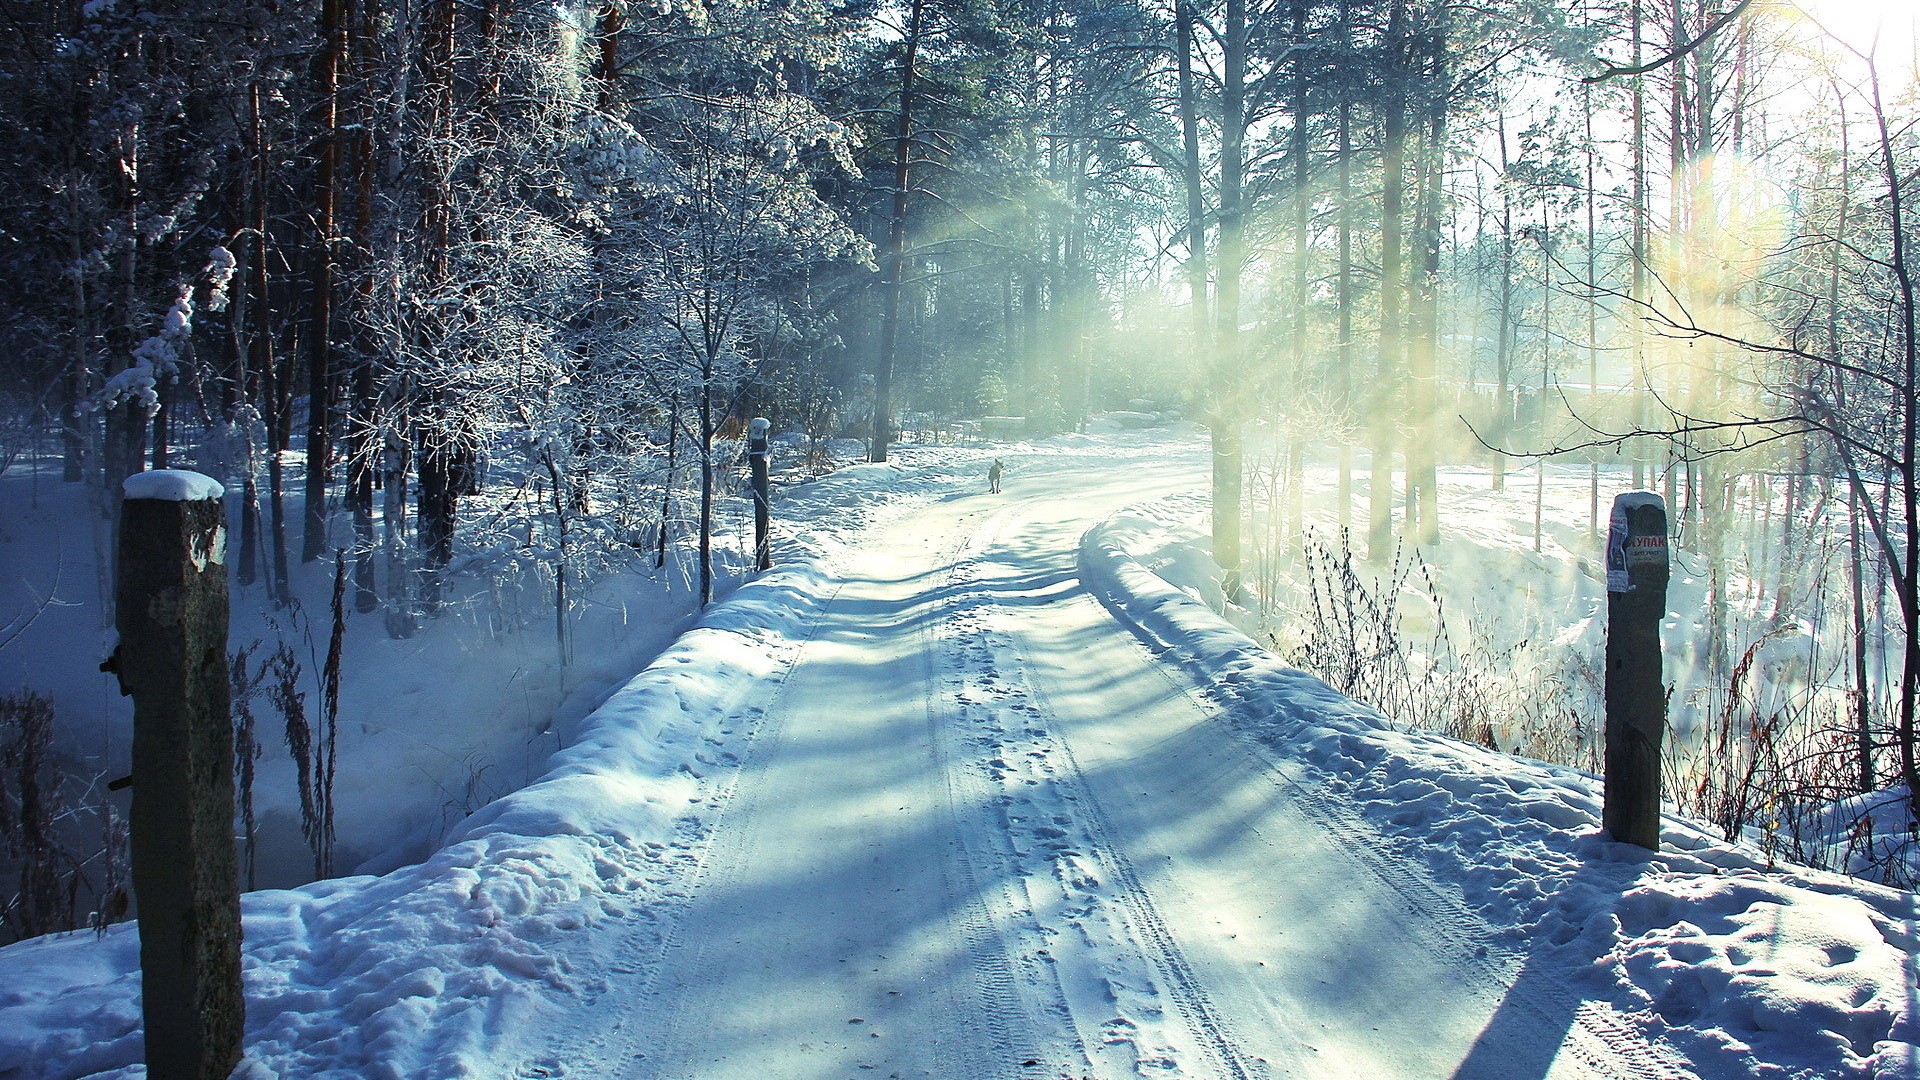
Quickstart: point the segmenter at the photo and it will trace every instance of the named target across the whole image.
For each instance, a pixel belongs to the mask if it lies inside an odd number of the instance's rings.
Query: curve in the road
[[[1493,935],[1417,867],[1386,855],[1366,826],[1290,774],[1287,762],[1237,734],[1189,673],[1145,646],[1083,587],[1074,570],[1078,538],[1109,511],[1195,483],[1192,473],[1119,467],[1077,478],[1071,499],[1041,470],[1020,470],[1007,495],[935,503],[874,533],[782,682],[742,717],[754,730],[685,901],[572,957],[606,991],[523,1075],[718,1080],[725,1078],[1116,1078],[1125,1076],[1568,1077],[1664,1075],[1665,1063],[1608,1010],[1546,996],[1513,999],[1514,964],[1484,944]]]

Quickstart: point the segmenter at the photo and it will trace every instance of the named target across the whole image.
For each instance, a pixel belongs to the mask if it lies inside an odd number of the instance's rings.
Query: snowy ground
[[[478,811],[421,865],[246,897],[249,1070],[255,1077],[1129,1077],[1915,1076],[1915,897],[1812,872],[1778,871],[1676,819],[1654,859],[1597,839],[1597,782],[1430,736],[1408,735],[1259,650],[1199,601],[1210,592],[1198,538],[1183,527],[1207,472],[1205,443],[1186,434],[1072,437],[1010,450],[1006,495],[981,494],[977,452],[942,452],[936,469],[862,465],[794,493],[784,516],[816,526],[587,718],[541,780]],[[0,948],[0,1077],[139,1076],[136,935],[130,926]]]

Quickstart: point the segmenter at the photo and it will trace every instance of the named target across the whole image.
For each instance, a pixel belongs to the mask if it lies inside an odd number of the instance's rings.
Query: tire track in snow
[[[1073,800],[1091,837],[1091,852],[1107,872],[1108,878],[1121,884],[1114,898],[1124,907],[1130,928],[1146,947],[1142,953],[1159,974],[1165,992],[1185,1022],[1196,1045],[1208,1061],[1213,1075],[1249,1080],[1266,1075],[1245,1060],[1236,1047],[1231,1025],[1212,1004],[1132,865],[1111,840],[1112,829],[1098,803],[1085,790],[1078,761],[1065,741],[1049,734],[1076,792]],[[1002,637],[1001,642],[1019,670],[1028,670],[1027,660],[1013,641]],[[1041,689],[1029,686],[1026,693],[1040,704],[1036,712],[1046,716],[1054,715]]]
[[[1474,977],[1466,992],[1499,1008],[1522,1010],[1539,1030],[1567,1029],[1561,1052],[1574,1054],[1585,1074],[1631,1080],[1688,1080],[1697,1076],[1689,1062],[1669,1048],[1648,1041],[1638,1028],[1605,1002],[1577,998],[1558,983],[1530,986],[1528,996],[1505,995],[1527,959],[1519,950],[1485,945],[1466,950],[1460,943],[1495,941],[1499,933],[1457,896],[1424,873],[1410,855],[1396,853],[1401,843],[1377,830],[1350,805],[1330,797],[1323,786],[1302,779],[1267,744],[1229,721],[1233,709],[1177,647],[1169,648],[1149,637],[1121,612],[1116,620],[1131,630],[1136,643],[1171,686],[1214,727],[1256,759],[1302,813],[1337,840],[1343,851],[1399,897],[1414,917],[1406,920],[1406,932],[1437,960],[1456,965]]]
[[[654,1031],[622,1022],[628,1037],[618,1056],[643,1075],[661,1075],[650,1071],[656,1062],[669,1056],[689,1018],[682,1011],[662,1004],[668,993],[659,983],[669,957],[681,952],[697,958],[705,955],[705,941],[689,940],[683,931],[685,914],[702,896],[732,888],[748,841],[739,831],[724,827],[732,820],[749,817],[760,803],[760,783],[769,760],[779,755],[788,711],[784,706],[789,684],[785,677],[767,705],[750,711],[754,722],[749,745],[725,790],[719,811],[710,825],[685,896],[646,973],[633,1007],[641,1017],[666,1017],[666,1022]],[[785,670],[788,676],[804,661],[804,646]],[[815,625],[815,634],[834,606],[829,601]],[[641,1044],[650,1034],[652,1042]]]
[[[1030,1045],[1010,1052],[999,1060],[1020,1070],[1018,1076],[1077,1076],[1087,1056],[1073,1025],[1065,995],[1045,949],[1032,945],[1039,932],[1018,871],[1019,854],[1011,844],[1002,808],[1005,798],[990,780],[987,743],[975,733],[974,699],[966,690],[974,670],[969,608],[973,600],[972,555],[1003,513],[970,534],[948,561],[941,582],[946,594],[934,639],[937,699],[929,702],[940,768],[962,829],[958,870],[983,904],[970,909],[969,946],[977,953],[991,953],[983,962],[997,978],[982,990],[997,1008],[1017,1007],[1036,1030]]]
[[[806,654],[838,596],[837,588],[810,622],[808,636],[788,646],[778,681],[761,687],[729,712],[719,737],[743,735],[738,752],[728,751],[716,761],[725,777],[702,794],[703,812],[682,817],[676,824],[676,841],[673,845],[646,844],[638,857],[647,865],[643,880],[649,888],[617,916],[628,924],[607,941],[604,933],[594,935],[594,971],[580,1005],[612,1019],[610,1026],[597,1030],[567,1029],[570,1041],[514,1068],[513,1080],[557,1080],[568,1077],[624,1076],[645,1066],[647,1054],[639,1042],[647,1034],[635,1025],[652,1013],[664,959],[682,945],[680,929],[687,911],[706,887],[721,825],[744,799],[750,803],[752,785],[746,782],[778,743],[778,719],[791,675]]]
[[[764,823],[786,806],[769,787],[768,771],[788,753],[822,751],[816,731],[807,745],[790,744],[789,729],[802,707],[820,712],[819,677],[794,678],[812,663],[842,664],[875,630],[859,605],[877,603],[910,627],[894,649],[904,667],[896,678],[920,682],[919,721],[905,718],[920,734],[893,727],[890,759],[913,774],[911,808],[928,819],[909,827],[912,839],[930,838],[938,849],[922,855],[934,867],[916,888],[923,900],[938,891],[936,922],[923,925],[936,941],[950,943],[964,974],[939,986],[898,985],[923,1003],[932,1002],[948,1026],[946,1040],[901,1024],[892,1052],[906,1068],[887,1071],[888,1043],[862,1044],[850,1053],[871,1057],[876,1073],[1009,1080],[1033,1076],[1022,1064],[1036,1059],[1038,1042],[1031,1037],[1033,1005],[1002,937],[999,902],[996,875],[978,872],[967,843],[980,834],[983,810],[961,786],[972,759],[953,746],[951,705],[942,693],[936,639],[951,601],[951,588],[882,601],[890,581],[875,578],[883,591],[839,589],[825,604],[762,707],[753,708],[750,740],[725,789],[708,797],[716,809],[681,879],[685,886],[664,933],[652,929],[660,914],[641,911],[613,950],[628,958],[604,969],[607,980],[626,983],[594,1008],[619,1016],[602,1031],[521,1071],[521,1077],[632,1076],[679,1080],[691,1069],[737,1073],[743,1062],[713,1060],[712,1019],[685,1005],[690,992],[718,962],[739,955],[726,941],[711,941],[715,915],[687,915],[705,898],[723,898],[768,884],[756,864],[768,841]],[[901,573],[927,567],[929,580],[948,581],[981,513],[964,514]],[[853,1031],[878,1034],[874,1011],[862,1011]],[[932,758],[899,760],[898,751],[924,745]],[[801,680],[814,691],[804,704],[793,697]],[[825,637],[833,645],[816,657],[805,652]],[[739,926],[737,911],[716,925]],[[875,892],[873,903],[892,903],[884,892]],[[796,980],[794,992],[806,994],[806,983]]]
[[[945,623],[943,647],[959,714],[982,759],[979,775],[999,789],[991,801],[999,811],[1005,876],[1020,883],[1026,902],[1009,901],[1008,922],[1036,943],[1022,949],[1029,992],[1055,999],[1046,1011],[1061,1027],[1062,1042],[1077,1047],[1085,1065],[1106,1076],[1120,1070],[1139,1076],[1216,1076],[1247,1080],[1266,1075],[1244,1061],[1228,1024],[1210,1002],[1131,864],[1109,838],[1111,830],[1085,786],[1071,751],[1057,735],[1045,695],[1025,677],[1030,668],[1012,637],[992,624],[1008,616],[982,572],[981,552],[994,537],[991,525],[977,534],[968,558],[955,567],[955,616]]]
[[[972,781],[971,763],[956,737],[959,733],[943,663],[962,574],[962,553],[978,542],[978,530],[970,520],[941,558],[941,617],[918,631],[933,671],[925,687],[925,707],[935,767],[940,777],[949,816],[958,825],[954,857],[944,861],[950,894],[962,897],[961,924],[968,954],[977,976],[972,986],[995,1053],[991,1060],[999,1076],[1028,1076],[1023,1067],[1043,1059],[1045,1038],[1030,1032],[1032,1018],[1047,1012],[1033,997],[1031,975],[1012,954],[996,915],[1009,909],[1005,879],[995,873],[980,840],[991,832],[983,828],[984,794]],[[1029,1039],[1015,1041],[1015,1016]],[[977,1070],[987,1063],[974,1062],[967,1067]]]

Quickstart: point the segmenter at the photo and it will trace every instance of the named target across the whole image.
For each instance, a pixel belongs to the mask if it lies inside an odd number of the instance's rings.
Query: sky
[[[1911,82],[1914,63],[1914,33],[1916,18],[1920,16],[1920,0],[1801,0],[1799,7],[1804,14],[1849,48],[1864,54],[1876,55],[1887,68],[1890,77],[1898,72]]]

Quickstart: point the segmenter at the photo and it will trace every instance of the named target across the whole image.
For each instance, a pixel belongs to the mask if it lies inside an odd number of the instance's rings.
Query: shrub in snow
[[[78,928],[81,899],[99,897],[100,909],[89,921],[100,927],[124,914],[126,908],[124,828],[110,808],[76,806],[75,790],[83,787],[53,752],[55,714],[50,701],[29,689],[0,698],[0,856],[4,856],[5,886],[0,889],[0,940],[12,940]]]

